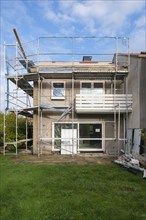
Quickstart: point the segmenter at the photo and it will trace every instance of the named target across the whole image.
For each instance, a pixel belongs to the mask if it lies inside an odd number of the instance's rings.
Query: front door
[[[77,152],[77,129],[61,129],[61,154],[76,154]]]

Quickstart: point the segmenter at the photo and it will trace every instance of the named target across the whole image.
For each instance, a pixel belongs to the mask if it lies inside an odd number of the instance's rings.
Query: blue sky
[[[3,75],[4,71],[3,62],[3,46],[4,42],[7,44],[17,43],[14,35],[12,29],[16,28],[22,42],[28,42],[42,36],[115,36],[130,37],[130,52],[135,52],[146,51],[146,0],[0,0],[0,9],[1,21],[0,26],[1,58],[1,62],[0,89],[2,101],[4,96],[3,95],[4,91],[3,86]],[[58,40],[53,43],[42,43],[43,50],[46,52],[51,50],[58,51],[69,52],[69,48],[67,47],[67,43],[64,43]],[[75,50],[80,50],[86,46],[87,44],[89,52],[92,46],[78,38]],[[33,41],[31,46],[27,47],[28,43],[24,45],[27,54],[33,50],[36,52],[37,41]],[[103,43],[104,49],[111,51],[112,45],[106,44]],[[101,51],[101,47],[98,45],[97,49]]]
[[[1,42],[12,43],[16,42],[12,29],[16,28],[23,43],[24,42],[29,41],[40,36],[124,36],[130,38],[130,51],[134,52],[146,50],[146,45],[145,41],[146,35],[146,0],[74,0],[7,0],[1,0]]]

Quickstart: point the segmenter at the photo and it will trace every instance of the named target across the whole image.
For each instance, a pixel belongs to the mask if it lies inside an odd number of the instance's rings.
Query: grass
[[[7,157],[1,156],[1,181],[0,190],[1,202],[0,206],[1,212],[1,220],[72,220],[137,220],[146,219],[146,181],[143,179],[141,174],[135,175],[121,168],[114,164],[103,164],[77,165],[73,164],[61,165],[38,164],[16,163],[10,160],[8,155]]]

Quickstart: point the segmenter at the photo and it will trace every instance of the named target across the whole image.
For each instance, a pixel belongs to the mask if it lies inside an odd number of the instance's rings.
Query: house
[[[133,127],[146,128],[145,103],[145,85],[144,81],[145,59],[145,54],[137,54],[137,55],[122,53],[115,53],[113,60],[108,61],[95,59],[94,55],[84,55],[77,60],[50,60],[34,62],[26,57],[19,59],[19,63],[28,71],[24,74],[18,74],[14,76],[7,76],[7,80],[9,80],[26,93],[26,95],[33,98],[33,102],[32,106],[28,106],[21,108],[17,107],[17,113],[29,117],[33,117],[33,153],[38,155],[51,153],[70,154],[75,154],[92,152],[93,153],[103,152],[107,154],[118,155],[121,149],[125,149],[127,138],[127,129]],[[64,54],[60,52],[60,57]],[[143,89],[139,89],[142,84]]]
[[[118,66],[113,63],[105,62],[100,62],[89,60],[87,61],[88,57],[83,57],[83,61],[78,61],[73,64],[70,62],[44,62],[39,64],[36,68],[35,72],[39,72],[39,78],[34,85],[34,105],[37,108],[34,112],[34,130],[33,134],[34,140],[34,153],[53,152],[59,152],[62,154],[75,154],[85,152],[104,152],[108,154],[118,154],[120,150],[124,145],[126,140],[125,133],[129,115],[132,111],[132,94],[126,94],[126,84],[128,73],[128,67]]]

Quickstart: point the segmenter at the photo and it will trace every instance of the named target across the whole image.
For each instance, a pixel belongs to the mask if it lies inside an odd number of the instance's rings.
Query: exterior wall
[[[67,80],[64,80],[60,79],[62,80],[55,79],[57,80],[53,79],[55,80],[44,80],[42,83],[42,88],[41,92],[42,90],[41,97],[41,105],[45,105],[49,106],[47,105],[56,106],[68,106],[68,105],[72,99],[72,98],[71,81]],[[57,99],[58,100],[51,99],[52,86],[52,82],[65,82],[65,100],[61,100]]]
[[[104,151],[108,154],[117,154],[121,147],[123,147],[123,141],[117,141],[116,139],[118,136],[118,123],[116,124],[116,137],[114,131],[114,114],[77,114],[74,111],[73,116],[73,122],[85,122],[89,123],[102,122],[104,126],[103,125],[104,133],[104,139],[108,138],[109,140],[104,140]],[[50,106],[69,106],[70,103],[72,103],[72,85],[71,81],[67,80],[44,80],[42,84],[40,103],[41,105]],[[48,110],[42,110],[42,117],[38,117],[38,111],[35,111],[34,116],[34,126],[33,130],[34,134],[34,153],[38,153],[38,129],[40,132],[40,136],[47,139],[42,142],[41,148],[42,146],[43,152],[41,153],[51,153],[52,149],[52,124],[58,120],[63,112]],[[52,82],[58,82],[64,81],[66,89],[65,94],[65,100],[51,100],[51,86]],[[38,85],[36,81],[34,84],[34,106],[38,106]],[[112,93],[112,87],[110,81],[105,81],[105,93],[108,94]],[[74,95],[79,94],[80,92],[80,81],[75,81],[74,88]],[[68,114],[59,122],[72,122],[72,114]],[[117,83],[117,88],[116,93],[123,93],[123,84]],[[120,138],[123,138],[123,116],[121,116],[120,131]],[[118,121],[118,115],[116,121]],[[39,129],[38,127],[39,124]]]
[[[127,83],[128,93],[131,93],[133,96],[133,109],[131,114],[129,114],[129,122],[128,127],[131,128],[145,128],[146,130],[146,76],[145,72],[146,68],[146,58],[142,58],[137,56],[131,56],[130,61],[130,74],[129,72]]]
[[[139,62],[139,66],[140,80],[139,79],[140,87],[140,128],[145,128],[146,130],[146,58],[140,58]]]
[[[90,124],[95,123],[103,123],[103,130],[104,135],[103,138],[106,139],[112,139],[110,140],[104,140],[104,151],[108,154],[117,154],[119,149],[123,148],[124,142],[122,141],[117,141],[118,135],[118,116],[116,120],[117,121],[116,126],[116,135],[115,137],[114,130],[114,119],[112,115],[82,115],[76,116],[75,114],[75,117],[74,122],[78,122],[80,123],[85,122]],[[57,122],[57,118],[61,117],[60,116],[59,114],[55,114],[53,113],[50,115],[51,112],[46,111],[43,113],[42,122],[42,133],[41,137],[49,139],[43,143],[42,146],[43,152],[48,151],[48,153],[52,151],[52,133],[53,135],[52,124],[56,122]],[[34,145],[35,149],[34,153],[38,152],[38,134],[38,129],[37,122],[38,118],[36,114],[34,120],[35,118],[36,125],[34,131]],[[71,116],[67,115],[60,121],[58,122],[65,123],[72,122],[72,120]],[[118,138],[123,138],[123,117],[121,117],[120,126],[120,137]]]
[[[138,61],[137,57],[131,57],[130,60],[130,70],[127,81],[127,85],[128,93],[131,93],[133,96],[133,109],[131,114],[129,115],[128,128],[139,128],[140,124],[140,117],[139,119],[140,114],[140,110],[139,105],[140,107],[139,94],[139,82],[138,65]]]
[[[144,128],[146,129],[146,86],[146,57],[140,54],[131,54],[130,57],[130,71],[127,80],[127,92],[133,95],[133,109],[131,114],[129,114],[129,118],[128,125],[129,128]],[[125,65],[125,67],[128,63],[128,56],[123,54],[119,54],[118,57],[118,64],[121,65]],[[115,56],[113,61],[114,63],[115,61]]]

